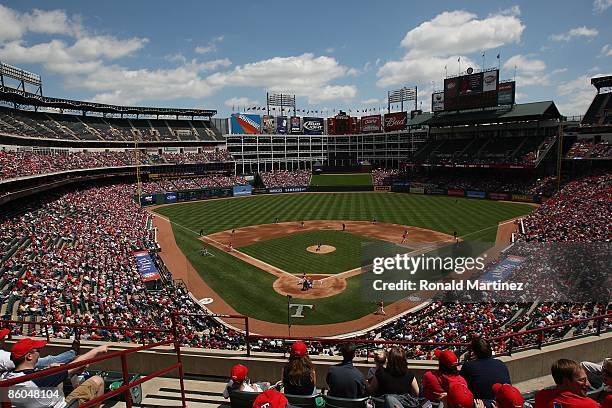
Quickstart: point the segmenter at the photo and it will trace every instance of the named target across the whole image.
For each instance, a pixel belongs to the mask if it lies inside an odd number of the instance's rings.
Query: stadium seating
[[[308,186],[310,182],[311,172],[307,170],[290,171],[284,170],[277,170],[279,171],[261,172],[259,174],[266,188],[285,187]]]

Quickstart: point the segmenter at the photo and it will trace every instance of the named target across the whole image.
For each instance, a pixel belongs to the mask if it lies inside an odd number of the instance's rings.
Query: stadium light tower
[[[35,86],[36,88],[35,94],[42,96],[42,81],[40,76],[38,75],[13,66],[11,65],[0,62],[0,84],[4,90],[5,84],[5,77],[11,78],[15,80],[19,81],[19,86],[17,89],[25,93],[27,92],[25,85],[26,83]]]
[[[270,106],[277,106],[281,108],[281,115],[283,112],[284,107],[293,108],[294,117],[296,114],[296,108],[295,95],[283,94],[271,94],[267,93],[266,95],[267,115],[270,115]]]
[[[388,113],[390,113],[391,105],[393,103],[401,103],[401,111],[403,111],[403,105],[404,101],[409,101],[414,100],[415,105],[414,108],[416,110],[418,105],[417,102],[417,86],[413,87],[415,88],[410,88],[404,87],[398,90],[388,91]]]

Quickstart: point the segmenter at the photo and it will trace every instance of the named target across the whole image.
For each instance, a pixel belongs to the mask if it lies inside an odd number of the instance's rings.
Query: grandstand
[[[400,129],[339,133],[321,130],[320,134],[230,134],[229,119],[213,118],[215,110],[117,106],[48,97],[3,85],[0,95],[0,313],[12,336],[48,337],[54,346],[63,349],[75,332],[86,346],[112,341],[118,359],[130,353],[129,371],[156,375],[176,357],[172,375],[181,379],[180,386],[160,382],[146,393],[147,404],[185,403],[184,386],[192,403],[219,406],[224,383],[233,363],[247,362],[252,378],[276,382],[290,344],[298,339],[281,333],[253,333],[249,316],[213,312],[218,305],[245,299],[230,293],[226,300],[209,287],[211,305],[195,295],[194,283],[177,270],[191,270],[191,261],[219,263],[226,273],[237,273],[228,251],[187,239],[185,234],[198,235],[198,231],[176,223],[173,235],[164,236],[157,223],[166,216],[143,207],[194,201],[228,206],[227,214],[217,216],[220,232],[232,236],[238,219],[257,218],[256,204],[270,221],[281,212],[278,200],[262,206],[249,197],[226,201],[209,199],[258,194],[261,199],[276,198],[276,193],[369,191],[358,196],[340,195],[349,214],[358,213],[369,199],[387,203],[387,191],[400,196],[432,198],[421,209],[454,204],[467,214],[475,204],[491,200],[514,201],[512,209],[518,212],[519,202],[545,202],[541,207],[511,224],[515,246],[507,249],[509,255],[526,258],[534,252],[531,242],[609,242],[612,238],[610,162],[609,94],[598,94],[580,123],[568,123],[552,101],[443,112],[399,112],[406,117]],[[487,299],[479,303],[432,299],[383,318],[373,324],[333,338],[305,338],[315,363],[319,387],[329,366],[338,362],[336,344],[349,339],[361,344],[355,365],[364,373],[369,368],[373,350],[396,344],[405,345],[411,368],[421,377],[424,371],[436,368],[434,349],[450,348],[465,358],[473,335],[489,339],[496,355],[503,355],[516,383],[545,377],[552,362],[565,354],[594,360],[611,353],[611,304],[603,300],[611,287],[604,282],[590,301]],[[315,186],[312,173],[348,172],[348,179],[365,168],[372,176],[369,185]],[[545,269],[544,290],[556,280],[569,281],[570,276],[543,263],[526,263],[511,272],[518,278]],[[291,208],[289,214],[301,214],[299,219],[274,220],[274,224],[304,222],[305,210],[312,210],[312,220],[325,219],[335,196],[320,194],[323,205],[317,209]],[[191,247],[175,261],[181,266],[167,264],[168,241]],[[365,208],[368,219],[350,220],[373,225],[387,217]],[[99,361],[101,368],[128,372],[126,364]],[[210,216],[185,203],[185,213],[195,219]],[[145,253],[150,270],[143,271],[134,253]],[[500,252],[489,267],[502,266],[506,259]],[[610,86],[609,79],[594,78],[596,88]],[[493,211],[491,207],[481,207],[481,217]],[[267,304],[264,299],[246,299],[254,303]],[[416,212],[405,222],[418,222]],[[187,373],[197,380],[182,382]],[[539,368],[525,371],[525,363]],[[564,127],[577,129],[564,134]]]

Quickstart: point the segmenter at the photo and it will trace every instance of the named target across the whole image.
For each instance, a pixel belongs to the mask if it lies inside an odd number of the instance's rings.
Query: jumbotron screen
[[[453,111],[497,106],[498,100],[497,96],[499,79],[498,70],[493,70],[484,72],[470,74],[452,78],[446,78],[444,82],[444,111]]]

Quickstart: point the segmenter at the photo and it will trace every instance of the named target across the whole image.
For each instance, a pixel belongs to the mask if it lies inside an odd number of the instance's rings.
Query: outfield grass
[[[362,262],[362,245],[366,243],[383,242],[372,238],[354,235],[348,232],[325,230],[299,233],[255,243],[250,245],[238,248],[239,250],[287,272],[297,274],[305,273],[310,274],[335,274],[360,267]],[[334,246],[336,251],[326,254],[309,253],[306,248],[317,243]]]
[[[219,231],[251,225],[272,223],[277,216],[280,221],[318,220],[357,220],[368,221],[376,217],[379,221],[426,228],[450,234],[454,231],[467,239],[494,242],[499,221],[527,214],[534,207],[518,203],[506,203],[483,200],[393,193],[342,193],[269,195],[229,199],[212,200],[161,207],[155,211],[172,220],[177,243],[204,280],[238,312],[258,319],[281,323],[286,320],[286,298],[277,294],[272,287],[275,277],[212,247],[214,258],[198,255],[202,245],[197,232],[202,228],[208,234]],[[332,323],[351,320],[372,312],[374,308],[373,303],[361,301],[358,276],[348,279],[348,287],[343,293],[331,297],[303,302],[316,305],[316,313],[309,314],[307,318],[293,322],[297,324],[315,324]]]
[[[357,173],[355,174],[312,174],[310,184],[312,186],[372,186],[372,178],[370,173]]]

